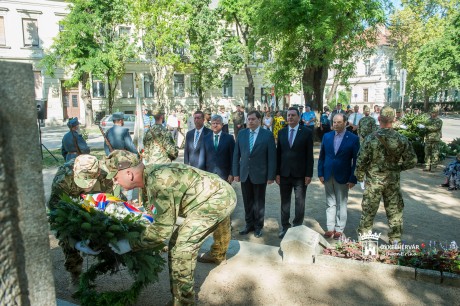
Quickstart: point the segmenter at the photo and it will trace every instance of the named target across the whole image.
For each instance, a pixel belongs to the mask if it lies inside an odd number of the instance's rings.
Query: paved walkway
[[[232,216],[233,233],[232,255],[226,264],[218,266],[198,263],[197,267],[195,288],[198,294],[198,305],[350,305],[361,304],[384,305],[450,305],[459,304],[460,292],[458,288],[399,278],[392,275],[356,272],[352,267],[345,266],[339,269],[320,265],[305,266],[281,264],[275,257],[266,255],[277,253],[280,242],[278,236],[280,213],[280,197],[278,185],[274,184],[267,187],[266,219],[263,237],[256,239],[253,235],[241,236],[237,230],[244,226],[244,213],[240,185],[233,183],[238,197],[238,204]],[[405,204],[403,241],[413,244],[429,243],[431,241],[446,242],[455,241],[460,244],[460,191],[450,192],[443,188],[436,187],[443,181],[441,166],[436,173],[425,173],[420,166],[402,174],[402,187]],[[325,228],[325,197],[323,188],[315,174],[313,181],[307,190],[306,213],[304,224],[322,234]],[[71,292],[67,288],[67,277],[63,265],[63,257],[55,239],[50,234],[54,271],[58,298],[76,303],[70,296]],[[137,305],[164,305],[170,300],[168,275],[164,270],[159,283],[148,287],[143,293]],[[353,239],[357,239],[356,232],[361,210],[362,191],[356,186],[350,191],[348,210],[348,220],[345,234]],[[382,240],[387,241],[388,227],[382,203],[375,221],[374,231],[382,233]],[[104,278],[105,288],[125,288],[130,281],[128,276],[123,274]],[[55,169],[43,170],[45,185],[45,195],[49,197],[49,188]],[[315,162],[318,156],[319,147],[315,146]],[[182,153],[177,162],[182,162]]]

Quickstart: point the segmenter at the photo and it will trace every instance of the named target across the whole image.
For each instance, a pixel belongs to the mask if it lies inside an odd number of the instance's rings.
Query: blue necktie
[[[289,140],[289,144],[290,148],[292,148],[294,137],[293,138],[295,129],[291,129],[290,132]]]
[[[199,138],[200,134],[200,133],[197,129],[194,142],[194,148],[196,148]]]
[[[251,153],[253,148],[254,142],[254,136],[255,132],[253,131],[250,132],[249,143],[250,147],[250,151]]]
[[[214,143],[214,147],[217,152],[218,143],[219,135],[215,135]]]

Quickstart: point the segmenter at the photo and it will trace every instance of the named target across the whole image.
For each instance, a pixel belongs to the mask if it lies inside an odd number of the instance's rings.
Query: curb
[[[327,255],[316,255],[314,258],[314,263],[325,266],[337,268],[350,267],[361,272],[374,273],[384,273],[390,276],[409,279],[431,283],[445,285],[460,288],[460,275],[452,273],[402,266],[373,262],[365,262],[342,258],[335,257]]]

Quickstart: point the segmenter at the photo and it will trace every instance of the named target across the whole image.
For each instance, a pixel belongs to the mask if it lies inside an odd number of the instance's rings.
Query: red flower
[[[423,248],[425,248],[426,244],[425,246],[425,243],[422,243],[421,246]]]

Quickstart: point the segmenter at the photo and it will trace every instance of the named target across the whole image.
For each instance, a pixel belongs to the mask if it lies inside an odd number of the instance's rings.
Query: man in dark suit
[[[273,135],[270,131],[260,128],[261,120],[261,116],[259,112],[255,111],[250,111],[247,117],[247,124],[248,128],[240,131],[235,146],[233,158],[233,173],[235,182],[241,182],[241,186],[245,211],[245,216],[246,226],[238,233],[245,235],[254,230],[254,236],[258,238],[262,236],[262,229],[264,225],[265,197],[267,184],[273,184],[276,173],[276,149]]]
[[[294,107],[289,107],[287,114],[287,118],[288,126],[280,130],[278,135],[277,152],[277,169],[276,182],[280,185],[281,203],[281,223],[282,227],[279,233],[279,238],[283,238],[287,231],[291,226],[289,221],[290,217],[291,197],[292,190],[294,189],[295,201],[295,216],[293,220],[293,226],[297,226],[302,225],[304,219],[305,209],[305,199],[307,187],[310,184],[313,173],[313,167],[314,163],[313,156],[313,140],[312,131],[306,126],[299,126],[300,116],[299,111]]]
[[[233,137],[229,134],[222,132],[223,126],[223,118],[219,115],[213,115],[211,118],[211,127],[212,133],[205,135],[200,153],[202,155],[204,155],[205,165],[205,170],[212,173],[219,175],[219,177],[231,184],[233,180],[232,171],[232,163],[235,141]],[[225,260],[227,251],[231,238],[231,231],[230,216],[227,216],[217,227],[213,234],[214,241],[209,252],[203,253],[198,256],[198,262],[213,263],[219,264]]]
[[[193,116],[194,116],[195,129],[193,129],[186,134],[185,146],[184,151],[184,163],[203,170],[205,169],[205,163],[203,155],[200,155],[200,149],[202,145],[202,141],[203,137],[212,131],[208,128],[204,127],[204,113],[201,111],[196,111]]]
[[[357,156],[359,149],[359,137],[345,129],[346,119],[345,115],[338,113],[333,118],[333,131],[325,134],[322,141],[318,165],[318,177],[325,187],[327,207],[326,211],[327,223],[327,230],[323,237],[339,240],[343,233],[347,219],[347,210],[348,192],[357,182],[354,172],[356,166]]]

